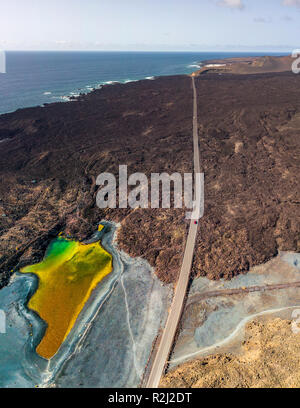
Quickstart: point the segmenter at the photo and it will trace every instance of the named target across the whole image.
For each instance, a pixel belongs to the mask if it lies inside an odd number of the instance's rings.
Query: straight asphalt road
[[[191,220],[186,245],[185,251],[178,281],[175,288],[175,292],[170,310],[160,343],[157,350],[151,369],[146,386],[146,388],[157,388],[164,371],[165,365],[168,359],[173,343],[177,328],[179,323],[186,294],[190,275],[197,233],[198,225],[195,221]],[[194,77],[192,75],[193,97],[193,135],[194,157],[194,173],[200,173],[199,145],[198,136],[197,103],[197,95]]]

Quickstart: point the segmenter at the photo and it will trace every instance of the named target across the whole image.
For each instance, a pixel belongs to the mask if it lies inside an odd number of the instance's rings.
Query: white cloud
[[[300,0],[283,0],[282,3],[285,6],[293,6],[300,7]]]
[[[218,5],[234,9],[238,9],[242,10],[244,7],[243,1],[241,0],[222,0],[218,2]]]

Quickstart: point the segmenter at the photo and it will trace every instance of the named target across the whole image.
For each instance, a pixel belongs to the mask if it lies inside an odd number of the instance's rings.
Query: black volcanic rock
[[[155,267],[157,275],[165,282],[175,282],[181,264],[188,224],[183,210],[99,210],[96,205],[96,176],[102,172],[111,172],[117,175],[119,165],[127,164],[129,173],[191,172],[193,167],[192,122],[192,96],[191,79],[186,76],[174,76],[104,87],[89,94],[81,96],[75,101],[19,110],[13,113],[0,116],[0,231],[0,266],[3,277],[7,277],[16,266],[38,260],[43,256],[45,246],[55,234],[62,230],[69,235],[82,240],[90,236],[99,221],[104,218],[121,222],[118,240],[120,247],[133,256],[143,256]],[[192,275],[208,276],[213,279],[228,278],[247,271],[249,267],[268,260],[280,250],[299,250],[299,213],[300,104],[299,93],[300,77],[290,73],[255,75],[207,75],[196,78],[199,107],[199,136],[202,165],[205,173],[205,215],[200,224]]]

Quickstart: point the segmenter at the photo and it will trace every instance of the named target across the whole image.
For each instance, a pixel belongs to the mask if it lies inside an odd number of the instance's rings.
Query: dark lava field
[[[0,286],[4,285],[13,270],[41,259],[49,242],[60,232],[81,240],[87,239],[97,228],[97,223],[104,219],[121,222],[118,237],[119,247],[132,256],[142,257],[148,260],[161,280],[167,283],[176,282],[182,259],[188,227],[184,209],[99,209],[96,204],[96,177],[104,171],[118,175],[118,165],[128,165],[128,173],[141,172],[149,176],[153,173],[193,172],[192,115],[193,94],[191,78],[187,76],[171,76],[125,84],[108,85],[74,101],[20,110],[0,117]],[[251,75],[227,75],[209,74],[197,77],[199,136],[202,168],[205,174],[205,216],[200,220],[192,276],[206,276],[211,279],[228,278],[247,272],[250,267],[265,262],[282,250],[300,251],[300,100],[299,96],[300,76],[288,72]]]

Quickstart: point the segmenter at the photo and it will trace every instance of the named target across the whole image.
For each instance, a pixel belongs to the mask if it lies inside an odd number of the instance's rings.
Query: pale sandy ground
[[[294,334],[291,327],[291,321],[278,318],[267,321],[256,320],[246,325],[246,336],[239,354],[220,354],[186,363],[166,375],[160,383],[160,387],[199,388],[283,388],[295,388],[300,386],[300,334]]]
[[[161,387],[171,387],[221,388],[236,387],[240,388],[257,387],[264,388],[269,387],[274,388],[287,387],[292,388],[300,386],[300,334],[295,333],[292,329],[292,313],[300,303],[300,288],[294,287],[287,289],[240,295],[228,296],[197,301],[194,293],[208,290],[205,286],[201,289],[202,281],[200,277],[197,284],[191,290],[181,324],[181,331],[175,347],[170,370],[160,383]],[[243,277],[236,278],[229,282],[210,283],[210,290],[220,285],[225,287],[230,286],[239,287],[243,284],[251,286],[254,281],[260,286],[272,283],[283,283],[300,282],[299,254],[283,253],[271,261],[263,265],[254,268],[250,273]],[[232,322],[236,325],[242,319],[246,320],[246,326],[240,328],[237,336],[228,336],[233,330]],[[209,318],[224,310],[229,312],[213,320]],[[227,336],[232,339],[221,346],[221,339],[226,340]],[[220,346],[208,347],[209,352],[202,353],[209,344]],[[181,364],[174,368],[176,362]],[[236,312],[240,314],[236,320]]]

